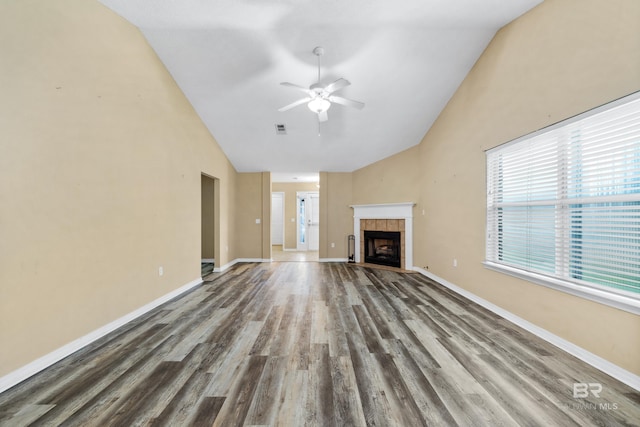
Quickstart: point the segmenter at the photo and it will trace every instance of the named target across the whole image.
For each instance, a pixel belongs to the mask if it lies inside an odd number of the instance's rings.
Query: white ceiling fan
[[[365,104],[361,102],[334,95],[332,94],[351,84],[348,80],[341,78],[325,86],[320,84],[320,58],[324,53],[324,48],[320,47],[315,47],[312,52],[318,57],[318,81],[307,88],[288,82],[282,82],[281,85],[294,88],[305,93],[307,96],[301,99],[279,109],[278,111],[283,112],[306,103],[309,109],[318,115],[319,122],[323,122],[328,120],[328,116],[327,112],[333,103],[360,109],[364,108]]]

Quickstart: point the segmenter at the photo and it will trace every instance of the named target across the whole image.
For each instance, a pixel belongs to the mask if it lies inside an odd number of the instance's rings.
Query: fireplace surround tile
[[[414,202],[408,202],[406,203],[376,204],[374,205],[354,205],[350,206],[354,209],[354,230],[356,237],[356,262],[364,262],[364,230],[373,231],[399,231],[401,234],[401,268],[408,270],[413,269],[412,221]]]

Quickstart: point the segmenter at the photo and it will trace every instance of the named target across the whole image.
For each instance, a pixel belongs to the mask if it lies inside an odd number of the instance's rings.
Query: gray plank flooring
[[[130,323],[0,395],[0,425],[7,426],[373,426],[500,426],[613,426],[640,425],[640,393],[440,285],[420,275],[339,263],[240,264],[223,274],[211,274],[201,286]],[[600,396],[573,397],[573,383],[598,383],[603,386]]]

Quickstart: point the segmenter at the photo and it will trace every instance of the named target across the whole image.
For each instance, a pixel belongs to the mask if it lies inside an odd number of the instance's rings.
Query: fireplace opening
[[[364,262],[401,268],[401,232],[371,231],[364,230]]]

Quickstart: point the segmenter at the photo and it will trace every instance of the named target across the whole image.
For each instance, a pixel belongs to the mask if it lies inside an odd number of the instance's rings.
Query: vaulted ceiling
[[[323,171],[352,171],[418,144],[495,34],[500,28],[538,4],[539,0],[328,0],[99,0],[140,29],[237,170],[241,172],[272,171],[283,177],[291,173],[301,175]],[[303,104],[283,113],[277,109],[306,96],[300,91],[279,84],[287,81],[307,88],[318,80],[318,58],[312,51],[317,46],[322,46],[326,52],[320,57],[322,85],[343,77],[352,83],[334,94],[366,103],[363,110],[333,104],[328,112],[328,121],[319,123],[317,116]],[[286,135],[276,135],[276,124],[286,125]]]

